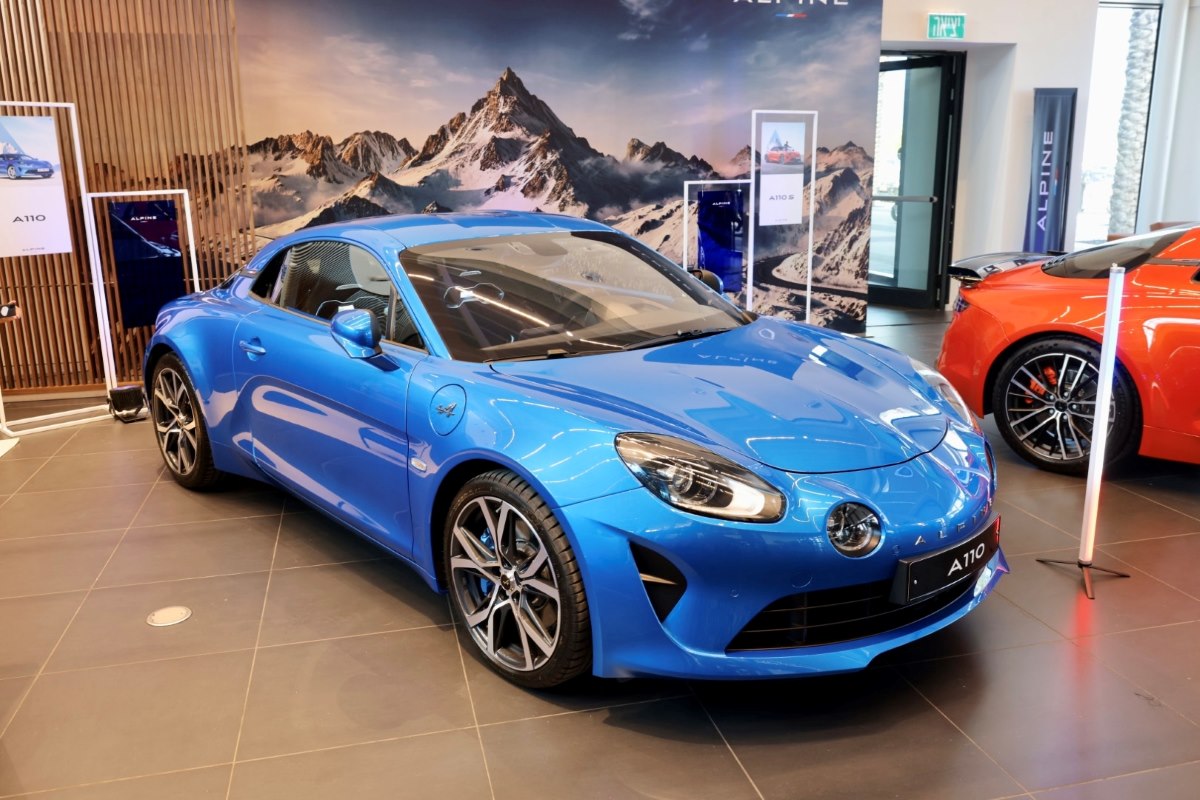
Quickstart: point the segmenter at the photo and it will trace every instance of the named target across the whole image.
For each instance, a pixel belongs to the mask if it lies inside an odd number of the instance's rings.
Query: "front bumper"
[[[746,679],[853,671],[866,667],[877,655],[932,633],[969,613],[991,592],[1007,565],[1000,550],[918,618],[904,618],[892,629],[823,644],[775,649],[736,649],[735,639],[765,608],[797,595],[837,594],[842,588],[891,582],[900,559],[923,555],[971,538],[991,521],[993,482],[982,439],[967,441],[952,430],[940,447],[909,462],[879,469],[824,475],[773,475],[779,486],[790,480],[788,513],[782,521],[768,525],[727,522],[682,513],[641,489],[557,509],[579,554],[593,627],[595,674],[610,677],[654,675],[714,679]],[[835,552],[825,536],[825,518],[836,504],[846,501],[862,502],[875,510],[883,522],[883,543],[866,558],[850,559]],[[686,581],[686,588],[666,614],[651,602],[634,550],[650,550],[666,558]]]

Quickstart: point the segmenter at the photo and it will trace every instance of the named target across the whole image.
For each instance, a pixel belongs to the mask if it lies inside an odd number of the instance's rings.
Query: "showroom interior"
[[[0,0],[0,416],[0,798],[638,798],[1196,798],[1200,778],[1200,394],[1192,364],[1200,367],[1200,1],[646,0],[443,4],[305,0]],[[270,445],[237,428],[240,384],[218,364],[262,365],[266,350],[222,315],[241,302],[255,321],[292,314],[280,292],[313,229],[374,246],[365,218],[404,212],[394,235],[428,238],[380,251],[396,263],[369,280],[352,254],[345,268],[355,289],[392,280],[391,301],[413,305],[410,338],[345,297],[320,321],[322,358],[288,364],[294,375],[323,372],[330,352],[387,376],[412,374],[414,397],[462,357],[429,341],[442,319],[419,308],[457,238],[542,257],[539,214],[502,216],[507,211],[564,214],[574,239],[609,241],[609,226],[688,268],[725,269],[721,307],[757,336],[735,367],[717,365],[721,334],[656,348],[652,339],[589,358],[567,348],[473,360],[478,376],[439,388],[408,422],[437,432],[390,462],[385,438],[345,442],[345,451],[395,469],[354,479],[379,495],[396,482],[432,486],[443,463],[462,489],[410,493],[432,509],[408,550],[355,531],[352,468],[332,457],[316,487],[273,479],[286,449],[326,451],[320,414]],[[766,549],[745,518],[690,510],[606,433],[606,459],[581,470],[589,444],[622,414],[718,453],[720,479],[858,488],[877,470],[843,458],[851,428],[871,443],[920,416],[949,419],[934,442],[888,461],[891,479],[855,495],[882,508],[945,438],[962,443],[952,472],[1000,535],[961,602],[836,646],[786,646],[775,655],[687,643],[757,592],[671,562],[674,551],[738,565]],[[981,254],[1058,253],[1176,230],[1159,259],[1184,279],[1137,307],[1152,320],[1120,341],[1174,339],[1148,380],[1187,396],[1160,425],[1151,404],[1123,406],[1135,392],[1120,344],[1112,381],[1096,380],[1098,407],[1113,382],[1117,462],[1058,466],[1013,448],[1038,432],[997,418],[1004,387],[966,388],[956,379],[988,364],[953,365],[990,290],[1025,268],[995,256],[1003,275],[965,277],[949,265]],[[513,459],[508,497],[552,563],[556,629],[577,648],[565,684],[507,660],[463,603],[490,591],[516,609],[539,588],[518,569],[466,584],[452,580],[458,521],[469,528],[472,486],[492,474],[438,450],[471,427],[446,421],[518,401],[486,393],[536,385],[542,403],[511,435],[529,451]],[[885,407],[886,386],[871,384],[860,419],[825,419],[827,467],[772,461],[802,395],[752,396],[821,368],[841,382],[900,368],[925,412]],[[1082,285],[1084,348],[1104,371],[1101,342],[1114,285],[1139,292],[1144,258]],[[683,523],[621,542],[632,579],[607,578],[581,529],[640,525],[668,507]],[[716,413],[662,421],[695,395],[773,414],[740,451],[709,433],[728,421]],[[505,291],[479,279],[440,296],[452,313],[505,304]],[[704,202],[738,208],[729,241],[706,248]],[[868,543],[887,564],[892,603],[909,604],[886,527]],[[1070,97],[1051,163],[1040,97]],[[844,575],[856,567],[827,521],[814,531]],[[202,377],[187,348],[207,337],[225,350]],[[626,495],[579,494],[614,469]],[[806,357],[783,352],[806,321],[816,326]],[[528,316],[522,335],[553,337],[563,328]],[[247,401],[287,418],[286,402],[246,391]],[[169,437],[203,419],[195,452]],[[579,579],[571,618],[558,598],[569,575]],[[798,564],[787,595],[823,578]],[[478,448],[517,452],[488,428]],[[663,608],[653,584],[687,586]],[[1035,233],[1052,205],[1058,239]],[[1053,331],[1069,303],[1031,324]],[[1031,288],[1012,307],[1051,306]],[[784,522],[803,519],[803,502],[787,500]],[[162,380],[183,375],[183,390],[166,399]],[[655,353],[694,352],[688,365]],[[699,603],[706,584],[726,594]]]

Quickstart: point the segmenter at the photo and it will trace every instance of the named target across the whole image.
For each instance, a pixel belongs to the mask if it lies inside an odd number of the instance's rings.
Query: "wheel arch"
[[[993,413],[992,400],[996,380],[1000,369],[1013,353],[1022,348],[1042,340],[1053,339],[1072,339],[1099,348],[1102,344],[1098,337],[1075,330],[1039,330],[1010,343],[995,357],[989,367],[983,389],[983,406],[985,415]],[[1125,375],[1132,390],[1135,404],[1134,452],[1138,451],[1144,423],[1143,394],[1139,382],[1139,377],[1127,368],[1118,352],[1115,367]]]
[[[502,461],[481,457],[473,457],[453,466],[440,481],[430,505],[427,521],[429,554],[433,577],[441,591],[447,588],[445,579],[445,544],[443,535],[444,523],[452,503],[459,492],[471,479],[488,472],[499,469],[512,471],[516,474],[521,475]]]
[[[1085,344],[1100,347],[1101,343],[1100,339],[1074,330],[1065,330],[1047,329],[1031,333],[1010,342],[993,358],[989,366],[983,386],[982,404],[985,415],[993,413],[992,397],[999,371],[1006,361],[1018,350],[1042,340],[1060,338],[1074,339]],[[1118,367],[1125,369],[1118,358]],[[1128,376],[1128,370],[1124,370]],[[1138,398],[1140,405],[1140,394]]]

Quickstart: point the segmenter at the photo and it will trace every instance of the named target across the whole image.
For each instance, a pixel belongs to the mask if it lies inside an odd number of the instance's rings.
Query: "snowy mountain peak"
[[[406,139],[398,140],[390,134],[379,131],[363,131],[352,134],[336,146],[338,157],[344,164],[359,172],[392,172],[417,153]]]
[[[681,153],[669,147],[663,142],[659,141],[652,145],[648,145],[637,138],[632,138],[626,146],[625,160],[629,162],[636,162],[667,166],[684,168],[701,172],[713,172],[712,165],[696,156],[686,157]]]

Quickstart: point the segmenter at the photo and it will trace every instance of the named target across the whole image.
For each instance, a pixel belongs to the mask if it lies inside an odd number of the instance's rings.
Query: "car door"
[[[263,470],[299,495],[399,553],[411,553],[411,528],[408,497],[408,450],[406,398],[413,368],[426,355],[392,282],[378,258],[362,247],[341,241],[314,240],[291,247],[266,268],[251,290],[263,306],[241,322],[235,336],[235,358],[241,410],[252,440],[253,458]],[[377,315],[385,336],[380,357],[352,358],[330,335],[330,319],[339,309],[361,307]]]

